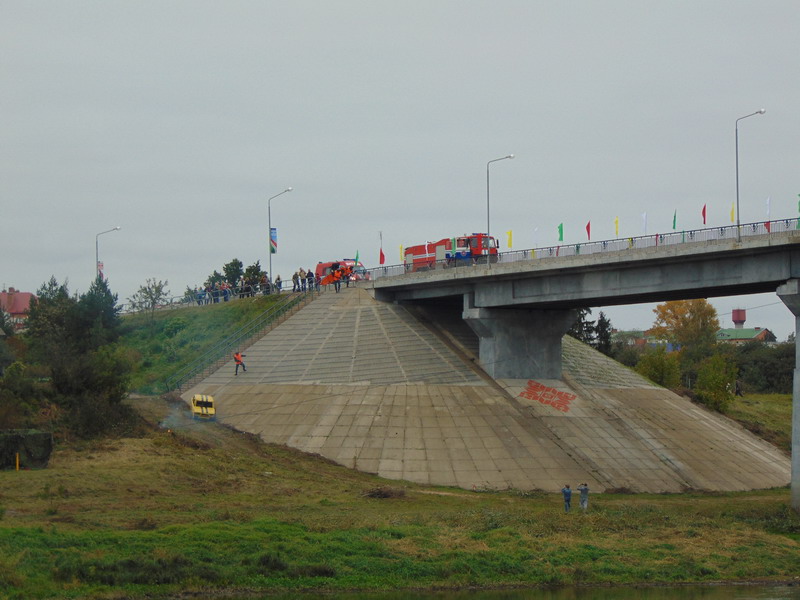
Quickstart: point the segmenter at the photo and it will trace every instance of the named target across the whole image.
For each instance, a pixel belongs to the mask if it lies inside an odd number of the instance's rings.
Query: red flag
[[[701,212],[703,220],[703,224],[705,225],[707,220],[707,215],[706,206],[704,203],[704,205]]]
[[[769,233],[771,233],[771,225],[770,221],[766,221],[765,224],[766,231]]]
[[[382,265],[385,263],[385,256],[383,251],[381,247],[380,249],[379,260],[379,264]]]
[[[591,232],[590,234],[591,228],[591,222],[589,221],[586,226],[587,237],[590,241],[591,237]]]

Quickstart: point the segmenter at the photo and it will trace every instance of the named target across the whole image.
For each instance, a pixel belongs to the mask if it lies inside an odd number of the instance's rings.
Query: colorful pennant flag
[[[677,210],[675,209],[674,211],[672,223],[672,229],[675,230],[676,230],[677,226]]]
[[[512,248],[512,230],[510,230],[506,232],[507,236],[507,246],[509,249]]]
[[[707,224],[707,207],[704,203],[701,213],[704,225]]]
[[[380,248],[379,259],[379,264],[381,265],[385,264],[385,255],[382,249],[383,248]]]
[[[270,254],[277,254],[277,228],[270,228]]]
[[[405,261],[404,260],[403,245],[400,245],[399,247],[400,261],[401,262]]]
[[[615,237],[619,237],[619,218],[618,216],[614,218],[615,232]],[[800,202],[799,204],[799,211],[800,209]]]
[[[730,214],[730,217],[731,223],[735,223],[735,203],[732,203]]]
[[[643,212],[645,213],[642,213],[643,227],[643,234],[647,236],[647,212]]]
[[[587,237],[590,241],[591,237],[591,221],[588,221],[586,227]]]
[[[563,223],[562,223],[558,225],[558,241],[563,241]]]

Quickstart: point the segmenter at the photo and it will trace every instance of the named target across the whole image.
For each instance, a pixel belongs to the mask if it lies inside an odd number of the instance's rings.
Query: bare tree
[[[167,289],[168,281],[158,281],[148,278],[145,285],[141,286],[137,292],[127,300],[133,309],[142,312],[149,312],[151,321],[153,320],[155,309],[160,305],[170,298],[170,291]]]

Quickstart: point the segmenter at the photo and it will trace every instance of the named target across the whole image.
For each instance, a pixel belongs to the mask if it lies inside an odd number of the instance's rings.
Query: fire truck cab
[[[490,262],[496,262],[498,250],[495,238],[484,233],[473,233],[410,247],[406,248],[404,253],[406,270],[412,272],[457,266],[462,266]]]

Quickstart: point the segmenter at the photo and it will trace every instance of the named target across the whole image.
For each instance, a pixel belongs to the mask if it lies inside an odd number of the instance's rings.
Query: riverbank
[[[133,402],[148,424],[141,437],[112,440],[81,447],[59,446],[46,470],[0,473],[0,592],[4,598],[128,598],[165,597],[183,593],[254,593],[309,590],[371,590],[564,585],[770,581],[793,581],[800,563],[800,518],[789,509],[789,489],[717,494],[687,492],[679,495],[592,494],[589,512],[564,514],[560,496],[533,491],[475,492],[391,482],[340,467],[321,458],[274,446],[213,423],[192,423],[184,406],[141,397]]]

